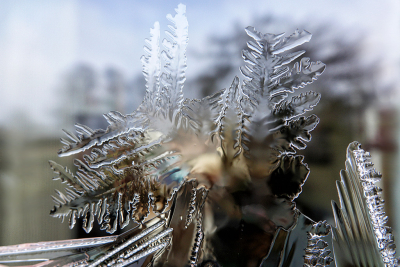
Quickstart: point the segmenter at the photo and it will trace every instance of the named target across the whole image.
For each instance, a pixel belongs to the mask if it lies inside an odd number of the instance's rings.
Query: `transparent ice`
[[[337,181],[337,187],[340,203],[340,207],[332,200],[332,205],[335,218],[336,228],[333,229],[333,243],[335,252],[336,266],[380,266],[391,267],[400,265],[399,259],[395,258],[395,249],[394,238],[391,232],[391,228],[385,225],[387,221],[384,210],[384,201],[380,195],[382,189],[375,185],[381,178],[381,174],[374,169],[371,160],[370,154],[362,149],[360,143],[354,142],[348,146],[346,165],[346,170],[341,170],[341,181]]]
[[[160,24],[156,22],[150,32],[150,38],[146,39],[145,54],[141,59],[146,85],[144,100],[134,113],[126,115],[114,111],[104,115],[109,124],[106,130],[94,130],[76,123],[76,134],[64,130],[68,139],[60,139],[64,146],[59,152],[60,156],[78,155],[74,162],[77,169],[75,173],[53,161],[49,163],[55,174],[54,180],[59,180],[66,185],[65,192],[57,191],[53,198],[55,205],[50,215],[67,221],[72,229],[80,218],[85,232],[90,232],[97,221],[101,229],[112,234],[118,229],[129,228],[122,235],[90,239],[70,240],[27,244],[0,248],[0,261],[21,259],[42,260],[37,266],[127,266],[136,262],[141,266],[327,266],[334,260],[331,251],[331,226],[324,222],[315,222],[302,214],[296,207],[295,202],[309,173],[308,167],[295,151],[304,149],[320,119],[314,115],[305,115],[320,101],[320,95],[312,91],[299,93],[295,92],[314,81],[326,69],[323,63],[303,57],[305,50],[293,51],[312,38],[308,31],[298,31],[287,37],[283,34],[263,34],[251,27],[245,29],[251,39],[242,54],[245,64],[240,68],[245,79],[234,78],[229,87],[202,99],[186,99],[183,95],[186,67],[186,49],[188,42],[188,22],[185,15],[185,6],[181,4],[176,10],[176,16],[166,16],[171,23],[160,48]],[[384,224],[380,198],[373,194],[379,190],[372,185],[371,177],[365,170],[357,169],[362,176],[367,206],[356,209],[366,221],[371,223],[368,242],[375,237],[384,262],[394,262],[392,237],[389,230]],[[347,240],[355,229],[348,229],[349,222],[341,222],[347,208],[338,209],[334,204],[338,227],[334,231],[335,245],[345,250],[334,254],[340,259],[348,259],[347,246],[358,247]],[[381,259],[377,253],[369,254],[374,264]],[[350,166],[348,172],[362,166],[358,163]],[[364,159],[359,152],[357,162]],[[340,195],[352,194],[342,190]],[[357,193],[356,198],[363,197]]]
[[[323,72],[325,65],[320,62],[315,63],[306,58],[297,60],[305,51],[290,51],[311,39],[311,34],[305,31],[297,31],[290,36],[263,34],[250,27],[245,30],[253,40],[248,43],[249,50],[243,50],[244,65],[241,69],[245,79],[242,83],[237,76],[229,87],[203,99],[183,99],[186,64],[186,48],[188,41],[188,26],[184,5],[179,5],[175,16],[168,15],[171,24],[162,43],[164,50],[159,47],[160,27],[156,22],[145,47],[146,55],[142,57],[143,71],[146,81],[146,92],[144,100],[135,113],[125,116],[114,111],[104,116],[110,124],[106,130],[94,130],[82,125],[77,125],[77,135],[66,132],[70,140],[62,140],[65,145],[60,152],[60,157],[87,151],[84,156],[85,162],[75,159],[78,170],[74,175],[58,164],[50,162],[56,177],[68,185],[65,193],[58,192],[55,198],[56,206],[50,215],[68,219],[71,229],[78,218],[83,218],[83,228],[89,233],[96,217],[102,228],[110,234],[129,225],[130,220],[141,224],[153,217],[168,218],[168,226],[173,232],[168,248],[154,259],[154,265],[178,266],[188,264],[195,265],[209,260],[223,262],[235,261],[240,265],[246,265],[250,262],[261,262],[268,253],[269,244],[265,244],[261,252],[255,253],[243,247],[244,252],[227,257],[215,247],[220,243],[234,251],[232,244],[226,244],[225,235],[233,236],[252,228],[264,230],[263,238],[272,239],[277,228],[288,229],[295,225],[301,215],[292,201],[298,196],[309,171],[301,156],[295,156],[296,149],[305,149],[305,143],[311,139],[310,132],[319,123],[315,114],[307,117],[300,116],[315,107],[321,97],[317,93],[309,92],[289,97],[296,90],[312,82]],[[255,245],[265,243],[259,236],[248,240]]]

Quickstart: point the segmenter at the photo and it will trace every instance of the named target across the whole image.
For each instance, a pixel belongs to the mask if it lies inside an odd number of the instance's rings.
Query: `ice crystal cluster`
[[[300,156],[294,156],[295,150],[305,148],[305,142],[311,140],[310,131],[319,123],[315,114],[307,117],[300,116],[315,106],[320,98],[319,94],[310,91],[288,99],[288,95],[312,82],[323,72],[325,65],[320,62],[315,63],[304,57],[289,68],[290,63],[300,57],[305,51],[287,52],[311,39],[311,34],[305,31],[297,31],[290,36],[263,34],[250,27],[245,30],[253,40],[248,43],[249,50],[243,50],[244,65],[241,70],[246,79],[242,84],[236,76],[230,87],[202,99],[184,99],[182,91],[185,79],[187,35],[188,25],[185,15],[185,6],[179,5],[176,17],[167,16],[172,23],[166,33],[170,40],[164,39],[162,43],[165,49],[160,53],[159,41],[160,33],[158,22],[153,28],[145,49],[147,55],[142,57],[143,69],[147,88],[144,101],[134,113],[125,116],[115,111],[104,115],[109,124],[107,130],[93,130],[84,125],[76,124],[77,135],[64,130],[70,140],[60,139],[66,145],[58,152],[61,157],[83,152],[84,161],[75,158],[74,163],[78,170],[75,174],[51,161],[51,166],[60,180],[69,186],[64,193],[58,192],[54,199],[57,204],[52,212],[52,216],[67,217],[72,228],[77,218],[84,217],[84,229],[90,232],[95,216],[106,231],[112,233],[117,229],[118,220],[121,228],[128,225],[130,218],[140,223],[148,216],[151,207],[155,213],[163,213],[175,194],[185,183],[197,181],[192,191],[193,202],[200,190],[208,192],[214,185],[234,187],[238,184],[249,184],[253,179],[280,176],[268,181],[274,196],[286,196],[292,200],[299,194],[308,171]],[[286,188],[279,186],[283,182],[291,185]]]
[[[69,140],[61,139],[65,146],[58,152],[62,157],[83,152],[83,160],[78,158],[73,161],[78,170],[75,174],[54,162],[50,164],[57,178],[68,185],[65,193],[57,191],[57,196],[53,198],[56,204],[50,215],[68,219],[71,229],[78,218],[83,218],[83,227],[87,232],[91,231],[96,217],[103,230],[112,233],[129,225],[130,221],[141,224],[155,216],[179,217],[173,236],[179,231],[193,233],[184,235],[194,235],[186,245],[192,249],[187,254],[190,265],[206,260],[223,258],[222,262],[231,260],[215,247],[220,243],[226,243],[225,236],[239,234],[231,226],[244,227],[243,232],[264,229],[264,238],[272,238],[277,228],[288,229],[294,226],[300,215],[293,201],[298,195],[309,171],[301,156],[295,156],[296,150],[305,148],[318,121],[315,115],[303,116],[319,102],[320,95],[312,91],[294,95],[296,90],[302,88],[311,83],[324,71],[325,65],[320,62],[311,62],[309,58],[299,58],[306,52],[293,50],[311,39],[311,34],[306,31],[297,31],[289,36],[260,33],[250,26],[245,30],[252,40],[248,41],[248,50],[243,50],[242,55],[245,63],[241,69],[244,78],[242,82],[235,76],[230,87],[202,99],[186,99],[183,95],[186,67],[186,49],[188,41],[188,24],[185,14],[185,6],[179,5],[174,16],[166,16],[172,22],[160,49],[160,26],[156,22],[145,45],[146,55],[142,57],[143,71],[146,81],[146,92],[143,102],[134,113],[127,115],[112,111],[104,116],[109,123],[107,130],[93,130],[83,125],[76,124],[77,135],[66,131]],[[245,265],[247,261],[260,261],[268,254],[269,244],[263,250],[256,253],[248,248],[242,248],[246,261],[240,260]],[[174,266],[174,258],[169,251],[168,262]],[[254,242],[254,246],[262,240],[254,236]],[[180,246],[173,241],[170,250]],[[242,220],[247,226],[240,226]],[[185,203],[181,208],[179,202]]]
[[[113,233],[118,229],[129,228],[126,232],[117,236],[78,240],[47,242],[0,248],[0,261],[4,256],[8,260],[20,259],[15,254],[28,253],[43,258],[48,251],[67,249],[56,253],[40,266],[127,266],[134,263],[145,266],[328,266],[335,259],[336,266],[399,266],[394,256],[394,242],[384,215],[380,190],[374,183],[381,177],[372,167],[368,155],[355,142],[349,146],[345,170],[341,172],[342,180],[337,183],[341,207],[333,203],[336,229],[325,222],[314,222],[297,209],[294,201],[300,193],[310,171],[300,155],[296,155],[297,150],[305,148],[319,120],[316,115],[305,115],[319,102],[320,96],[314,92],[296,92],[317,79],[325,69],[325,65],[301,56],[306,52],[296,48],[312,39],[307,31],[296,31],[292,35],[261,33],[252,27],[245,28],[250,39],[242,53],[244,64],[241,68],[243,79],[235,77],[229,87],[202,99],[186,99],[183,94],[186,67],[186,49],[188,42],[188,22],[185,15],[185,6],[181,4],[176,10],[176,16],[167,15],[170,23],[165,39],[161,41],[160,25],[156,22],[150,32],[150,38],[146,39],[145,54],[141,59],[146,85],[145,99],[134,113],[126,115],[114,111],[104,115],[109,124],[105,130],[94,130],[76,123],[76,134],[66,131],[67,139],[61,139],[64,146],[59,152],[60,156],[78,155],[74,160],[75,173],[51,160],[50,165],[55,174],[54,179],[66,184],[65,192],[57,191],[53,199],[56,204],[50,215],[68,220],[71,229],[81,218],[84,231],[90,232],[96,223],[108,233]],[[332,255],[331,228],[333,232],[334,255]]]

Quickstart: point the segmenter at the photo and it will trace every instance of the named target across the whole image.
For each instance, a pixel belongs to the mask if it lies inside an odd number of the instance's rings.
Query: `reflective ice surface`
[[[370,154],[362,149],[360,143],[354,142],[348,146],[346,165],[346,170],[341,170],[341,181],[337,181],[337,187],[340,203],[340,209],[334,201],[332,203],[336,226],[333,230],[333,241],[336,263],[337,267],[344,266],[399,266],[399,259],[395,258],[395,249],[394,238],[391,232],[391,228],[385,225],[387,221],[383,207],[384,201],[380,195],[382,190],[376,184],[381,178],[381,174],[374,169],[370,158]]]
[[[126,116],[114,111],[104,115],[109,124],[106,130],[93,130],[77,123],[76,134],[65,131],[68,138],[60,140],[66,145],[59,151],[60,157],[83,153],[83,160],[76,158],[74,163],[78,170],[75,174],[54,162],[49,162],[58,179],[67,185],[66,192],[57,191],[57,196],[53,197],[56,204],[50,215],[68,220],[71,228],[82,218],[85,231],[90,232],[96,220],[106,232],[112,233],[133,223],[139,223],[145,232],[150,221],[159,220],[164,223],[163,237],[157,237],[157,249],[145,250],[143,256],[150,255],[149,261],[155,266],[181,266],[202,264],[238,266],[273,266],[285,261],[285,266],[297,266],[303,263],[304,249],[308,244],[307,257],[311,266],[311,252],[318,241],[314,223],[299,212],[293,201],[300,193],[309,171],[301,156],[295,156],[296,150],[305,148],[318,121],[315,115],[303,116],[318,103],[320,96],[312,91],[294,95],[295,90],[313,82],[324,71],[325,65],[320,62],[311,62],[309,58],[299,58],[306,52],[293,50],[311,39],[311,34],[306,31],[297,31],[289,36],[261,33],[250,27],[245,29],[251,39],[242,54],[245,64],[241,69],[245,81],[234,78],[231,86],[203,99],[184,99],[183,94],[186,65],[186,48],[188,41],[188,24],[185,14],[185,6],[179,4],[175,16],[167,15],[171,23],[160,48],[160,25],[156,22],[145,47],[146,55],[142,57],[143,71],[146,81],[146,93],[143,102],[135,112]],[[114,252],[107,251],[101,258],[87,258],[87,263],[115,262]],[[118,251],[118,258],[136,260],[137,252],[128,253],[129,242]],[[328,257],[328,253],[316,257]]]
[[[76,123],[76,134],[66,131],[67,139],[60,139],[64,146],[59,152],[60,156],[76,155],[74,161],[77,171],[73,172],[53,161],[49,163],[55,174],[54,179],[66,184],[65,192],[57,191],[53,198],[55,206],[50,215],[67,221],[72,229],[80,219],[85,231],[90,232],[96,223],[107,233],[115,233],[117,229],[128,229],[124,234],[102,238],[48,242],[0,248],[0,260],[43,260],[36,266],[127,266],[134,263],[141,266],[328,266],[334,260],[331,251],[331,227],[325,222],[314,222],[299,211],[294,201],[301,192],[309,172],[302,156],[296,155],[297,150],[304,149],[320,119],[314,115],[306,115],[319,102],[320,96],[314,92],[296,92],[315,80],[325,70],[325,64],[302,57],[305,51],[295,49],[311,39],[311,33],[296,30],[292,35],[260,33],[252,27],[245,28],[249,36],[248,49],[241,52],[245,63],[241,68],[243,82],[236,76],[229,87],[202,99],[186,99],[183,94],[186,67],[186,48],[188,44],[188,22],[185,15],[185,5],[179,5],[174,16],[166,16],[171,23],[166,34],[167,38],[161,41],[160,25],[156,21],[146,42],[145,55],[141,58],[146,84],[146,92],[143,102],[133,114],[124,115],[116,111],[103,115],[109,124],[105,130],[94,130]],[[372,167],[367,154],[354,142],[349,148],[346,168],[338,185],[341,208],[333,204],[337,228],[332,228],[336,266],[397,266],[393,238],[387,226],[379,190],[374,184],[380,177]]]

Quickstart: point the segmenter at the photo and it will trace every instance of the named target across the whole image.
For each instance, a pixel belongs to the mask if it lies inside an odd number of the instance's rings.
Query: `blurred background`
[[[71,158],[57,158],[57,152],[61,147],[62,128],[73,130],[75,121],[96,129],[108,126],[102,114],[112,110],[129,113],[136,109],[145,92],[140,59],[145,41],[155,21],[160,21],[162,29],[167,30],[166,14],[172,13],[180,1],[164,1],[40,0],[0,0],[0,245],[83,237],[79,227],[69,231],[68,224],[48,215],[53,205],[50,196],[61,183],[51,180],[53,176],[47,160],[54,160],[61,164],[72,167]],[[296,203],[302,212],[315,220],[327,219],[332,224],[331,200],[337,200],[335,181],[339,179],[339,172],[344,166],[346,147],[352,141],[357,140],[372,153],[374,163],[384,176],[382,184],[387,211],[399,245],[400,239],[400,192],[399,122],[400,114],[399,90],[400,58],[400,4],[397,0],[367,1],[358,0],[350,1],[337,0],[313,1],[284,0],[230,1],[205,0],[201,1],[186,1],[189,26],[189,35],[187,80],[184,88],[186,97],[202,97],[229,86],[235,74],[241,77],[239,68],[242,64],[241,51],[249,40],[243,28],[251,25],[263,33],[292,33],[297,29],[305,29],[313,34],[312,40],[301,48],[307,50],[306,55],[314,61],[320,60],[328,65],[320,79],[305,89],[322,93],[322,100],[314,111],[322,121],[312,133],[313,138],[306,149],[301,152],[312,171]]]

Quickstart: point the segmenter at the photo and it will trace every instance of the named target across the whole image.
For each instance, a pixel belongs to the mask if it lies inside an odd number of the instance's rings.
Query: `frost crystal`
[[[61,139],[65,146],[59,152],[60,157],[83,153],[83,160],[78,158],[73,161],[77,169],[76,174],[54,162],[49,162],[58,179],[67,185],[66,192],[57,191],[57,196],[53,198],[56,204],[50,215],[68,219],[71,229],[81,217],[85,231],[90,233],[96,218],[101,227],[109,233],[128,226],[132,220],[146,229],[151,221],[165,219],[165,229],[155,237],[151,252],[127,249],[136,238],[96,259],[95,264],[108,260],[110,264],[118,264],[117,258],[125,258],[124,264],[135,261],[141,252],[143,257],[158,251],[152,260],[154,265],[182,266],[188,262],[192,267],[199,263],[214,262],[244,266],[251,262],[267,263],[277,255],[268,253],[273,243],[264,241],[276,237],[276,229],[281,229],[281,238],[286,237],[285,246],[291,246],[294,253],[304,253],[299,244],[307,245],[307,231],[312,231],[313,223],[297,210],[293,201],[300,193],[309,171],[301,156],[295,156],[296,150],[305,148],[319,120],[315,115],[303,116],[319,102],[320,96],[314,92],[294,94],[296,90],[313,82],[326,69],[322,62],[311,62],[309,58],[300,58],[305,51],[291,51],[311,39],[311,34],[306,31],[298,31],[287,37],[282,34],[263,34],[250,27],[245,30],[252,39],[242,54],[245,64],[241,69],[245,81],[234,78],[231,86],[203,99],[184,99],[183,94],[186,67],[186,49],[188,42],[188,26],[184,5],[178,5],[176,16],[167,15],[171,24],[162,43],[164,50],[160,48],[160,25],[155,23],[145,47],[146,54],[141,58],[146,84],[146,93],[143,101],[136,111],[128,115],[112,112],[104,115],[109,124],[106,130],[94,130],[76,123],[76,134],[65,131],[69,140]],[[227,243],[227,236],[234,237],[243,234],[247,241],[237,247]],[[287,267],[302,263],[302,259],[286,258]],[[301,222],[305,226],[289,238],[287,234]],[[227,257],[221,249],[221,245],[231,250],[233,256]],[[256,251],[246,244],[264,247]]]
[[[333,237],[335,252],[336,266],[379,266],[392,267],[399,266],[400,260],[395,257],[395,249],[394,238],[391,232],[391,228],[385,225],[387,221],[383,207],[384,201],[380,195],[382,189],[375,185],[381,178],[381,174],[374,169],[370,158],[370,154],[362,149],[360,143],[354,142],[348,146],[346,165],[346,170],[341,170],[341,181],[337,181],[337,186],[340,203],[340,209],[333,200],[332,205],[335,218],[336,228],[333,228]]]
[[[328,242],[324,241],[323,238],[324,237],[331,233],[331,226],[325,221],[322,222],[319,222],[313,225],[311,230],[308,234],[308,242],[307,246],[305,250],[304,265],[305,267],[314,266],[329,266],[333,259],[330,255],[332,250],[326,249],[329,245]]]
[[[172,23],[166,33],[170,40],[164,39],[162,43],[165,50],[159,53],[160,26],[156,22],[144,50],[148,54],[142,57],[143,71],[146,81],[146,93],[144,101],[134,113],[125,116],[115,111],[104,115],[110,126],[105,130],[93,130],[86,126],[77,124],[76,135],[64,130],[70,140],[61,139],[65,145],[58,154],[63,157],[85,151],[84,162],[78,159],[73,160],[78,169],[76,175],[54,162],[49,163],[60,180],[69,186],[65,194],[57,191],[56,206],[52,212],[53,216],[69,218],[71,228],[79,216],[85,219],[84,229],[89,232],[95,216],[107,231],[112,233],[116,230],[118,219],[122,228],[127,225],[129,218],[141,223],[151,208],[162,214],[168,202],[183,184],[193,179],[202,180],[197,187],[208,190],[225,175],[232,176],[238,168],[241,177],[234,177],[248,182],[257,177],[285,174],[292,177],[291,168],[304,169],[294,182],[299,186],[290,192],[275,190],[278,195],[287,195],[292,199],[300,193],[301,186],[308,171],[299,156],[293,156],[295,149],[304,149],[306,141],[311,139],[310,132],[318,122],[317,116],[301,117],[305,112],[311,110],[319,101],[320,95],[311,91],[288,99],[288,95],[312,82],[323,72],[325,65],[320,62],[315,63],[304,57],[291,68],[287,65],[299,57],[306,51],[286,52],[310,40],[311,34],[305,31],[297,31],[290,36],[263,34],[250,27],[245,30],[254,40],[248,43],[249,50],[243,50],[243,57],[246,63],[241,69],[246,79],[242,86],[236,76],[230,88],[200,100],[183,99],[183,85],[185,80],[187,35],[188,25],[183,4],[178,6],[176,16],[166,16]],[[204,155],[217,159],[216,164],[222,173],[207,173],[208,163]],[[273,188],[276,181],[270,181]],[[164,65],[161,71],[161,61]]]
[[[68,220],[72,229],[80,218],[85,231],[90,232],[97,223],[108,233],[113,233],[119,228],[131,228],[120,235],[116,236],[45,242],[0,247],[0,262],[30,261],[44,261],[35,266],[129,266],[133,264],[144,266],[261,266],[328,266],[333,261],[331,243],[334,247],[335,266],[399,266],[399,260],[395,258],[395,244],[383,208],[383,201],[376,183],[382,176],[372,168],[369,155],[355,142],[349,145],[345,170],[341,171],[341,181],[337,182],[340,204],[340,208],[333,202],[336,229],[324,221],[316,223],[302,214],[296,207],[295,202],[309,173],[302,156],[295,155],[297,150],[305,148],[319,120],[315,115],[304,116],[319,102],[320,96],[314,92],[296,93],[295,91],[313,82],[326,69],[322,62],[311,62],[309,58],[300,58],[305,51],[292,51],[312,38],[308,31],[298,31],[287,37],[282,34],[263,34],[250,27],[245,29],[251,39],[242,54],[245,64],[240,68],[245,81],[234,78],[230,87],[202,99],[186,99],[183,95],[186,67],[186,49],[188,42],[188,24],[185,14],[185,6],[181,4],[176,10],[176,16],[167,16],[171,24],[160,49],[160,24],[155,23],[144,48],[146,53],[141,59],[146,85],[145,99],[134,113],[126,115],[114,111],[104,115],[109,124],[106,130],[94,130],[76,123],[76,135],[65,130],[68,139],[60,139],[64,146],[59,152],[60,156],[78,155],[74,162],[76,173],[50,160],[50,165],[55,174],[54,179],[66,184],[65,192],[57,191],[53,199],[56,204],[50,215]]]

